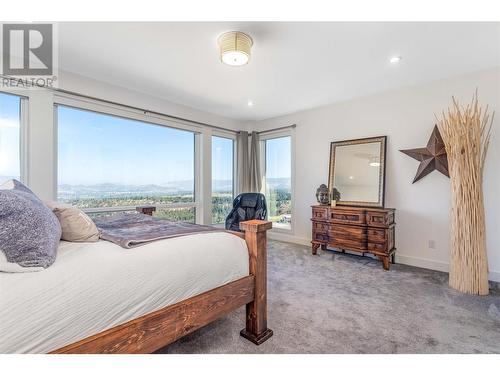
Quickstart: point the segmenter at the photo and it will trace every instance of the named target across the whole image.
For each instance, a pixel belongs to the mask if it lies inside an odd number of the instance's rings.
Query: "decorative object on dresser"
[[[479,105],[476,91],[471,103],[463,108],[453,96],[453,106],[442,114],[442,118],[438,120],[448,155],[451,180],[450,244],[451,250],[450,257],[449,286],[465,293],[484,295],[489,293],[485,219],[483,195],[483,173],[491,132],[494,113],[490,117],[487,106],[485,110]]]
[[[323,205],[327,205],[330,204],[330,196],[328,188],[325,184],[322,184],[317,188],[316,195],[317,202]]]
[[[365,208],[350,206],[341,206],[333,207],[315,204],[312,208],[312,254],[316,255],[319,247],[325,250],[329,247],[338,249],[358,252],[363,254],[368,253],[375,255],[381,259],[385,270],[389,270],[389,261],[394,263],[395,245],[395,209],[389,208]]]
[[[442,138],[437,125],[435,125],[426,147],[413,149],[401,150],[400,151],[413,158],[421,162],[417,170],[413,183],[421,179],[434,170],[437,170],[449,178],[448,163],[445,145]]]
[[[380,207],[384,206],[385,172],[386,144],[386,136],[375,137],[335,142],[331,143],[330,151],[329,174],[329,189],[333,197],[338,205]]]
[[[332,205],[334,206],[337,204],[335,203],[341,199],[341,197],[340,193],[336,188],[333,188],[332,192],[331,190],[331,202],[336,202]]]

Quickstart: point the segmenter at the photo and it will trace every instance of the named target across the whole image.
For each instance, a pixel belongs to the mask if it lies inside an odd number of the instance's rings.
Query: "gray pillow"
[[[12,180],[0,186],[0,271],[7,272],[28,272],[40,270],[48,267],[55,261],[58,247],[61,236],[61,226],[55,214],[39,200],[33,192],[17,180]]]

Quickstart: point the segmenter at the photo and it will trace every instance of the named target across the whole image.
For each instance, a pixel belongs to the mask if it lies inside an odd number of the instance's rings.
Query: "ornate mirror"
[[[329,186],[330,194],[340,196],[336,204],[343,205],[379,207],[384,207],[385,183],[385,174],[386,136],[336,142],[331,142],[329,172]]]

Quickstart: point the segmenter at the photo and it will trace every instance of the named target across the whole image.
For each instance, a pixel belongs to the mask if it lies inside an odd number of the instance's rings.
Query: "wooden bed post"
[[[240,332],[241,336],[251,341],[257,345],[261,344],[273,335],[273,331],[267,328],[267,238],[266,231],[272,228],[272,223],[268,221],[254,220],[240,222],[240,229],[245,232],[245,240],[247,244],[249,253],[249,264],[250,274],[255,277],[254,300],[246,305],[246,328]]]

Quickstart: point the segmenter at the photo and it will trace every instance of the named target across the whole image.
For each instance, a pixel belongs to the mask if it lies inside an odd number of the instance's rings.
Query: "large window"
[[[292,214],[292,189],[291,156],[291,136],[267,139],[263,141],[263,146],[265,158],[264,173],[264,187],[268,208],[268,219],[273,222],[273,227],[287,230],[291,230]]]
[[[0,184],[10,179],[21,180],[21,154],[20,150],[21,126],[21,106],[22,100],[20,97],[4,93],[0,93]]]
[[[58,131],[58,190],[57,197],[59,201],[67,202],[82,208],[96,208],[131,207],[142,205],[155,205],[162,209],[157,211],[157,216],[189,221],[194,221],[195,213],[195,193],[194,189],[195,161],[195,133],[124,118],[58,105],[57,109]]]
[[[234,168],[233,164],[234,158],[234,140],[216,136],[212,136],[212,224],[220,224],[225,222],[225,219],[232,207],[233,193],[233,174]]]

